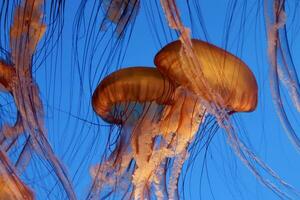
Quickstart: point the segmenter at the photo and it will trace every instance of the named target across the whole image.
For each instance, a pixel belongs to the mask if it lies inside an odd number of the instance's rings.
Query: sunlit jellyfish
[[[104,120],[112,124],[120,125],[120,132],[117,134],[116,145],[113,151],[105,161],[98,167],[93,167],[91,175],[95,178],[94,193],[95,189],[102,192],[119,192],[121,195],[130,196],[131,184],[133,182],[134,191],[137,189],[139,182],[134,183],[138,178],[142,178],[142,173],[138,171],[155,159],[159,159],[155,154],[155,137],[159,135],[159,125],[162,112],[164,105],[171,104],[175,88],[167,79],[163,78],[161,74],[154,68],[140,67],[134,67],[117,71],[106,77],[99,85],[93,95],[93,108]],[[145,172],[150,176],[153,172],[149,174],[150,170],[155,170],[154,166],[149,166]],[[105,190],[105,185],[111,187]],[[132,175],[136,176],[133,179]]]
[[[99,165],[92,168],[91,173],[95,180],[92,193],[99,191],[109,194],[123,192],[116,196],[137,199],[150,199],[154,196],[159,199],[167,198],[172,199],[178,198],[177,185],[182,166],[188,157],[188,147],[195,137],[200,125],[204,121],[207,114],[215,114],[210,102],[222,106],[227,112],[236,112],[251,111],[255,109],[257,102],[257,86],[256,81],[252,73],[244,63],[229,53],[203,42],[195,42],[197,50],[204,49],[202,53],[213,52],[212,57],[206,57],[206,64],[203,70],[204,79],[208,79],[206,83],[198,82],[190,84],[186,73],[188,66],[187,60],[179,55],[181,43],[177,41],[168,45],[159,52],[155,59],[155,63],[164,76],[152,68],[129,68],[120,70],[106,77],[98,86],[93,96],[93,108],[102,118],[110,123],[121,125],[121,131],[116,137],[117,144],[110,156]],[[212,92],[206,91],[205,84],[209,84]],[[168,161],[168,167],[165,166]]]
[[[154,61],[159,71],[174,82],[186,88],[209,103],[212,102],[231,112],[245,112],[255,110],[257,103],[257,84],[254,76],[246,64],[236,57],[228,52],[211,44],[198,40],[192,39],[193,50],[199,61],[199,69],[194,69],[190,59],[185,53],[181,41],[178,40],[167,45],[157,54]],[[194,83],[192,79],[197,76],[202,78]],[[200,74],[193,74],[193,72],[198,70]]]
[[[247,112],[252,111],[256,108],[257,102],[257,84],[254,76],[246,64],[236,57],[229,53],[211,44],[197,40],[192,40],[192,49],[198,60],[198,65],[194,65],[190,57],[184,51],[181,41],[176,41],[169,44],[162,49],[156,56],[154,62],[160,72],[166,77],[173,81],[173,83],[179,85],[180,90],[184,91],[186,95],[185,102],[189,99],[193,99],[192,103],[188,104],[177,113],[181,113],[182,119],[177,120],[172,120],[174,112],[171,110],[178,109],[179,106],[172,106],[165,115],[170,117],[164,118],[161,122],[161,128],[169,127],[162,134],[167,138],[165,135],[170,135],[175,133],[179,141],[175,143],[176,154],[178,162],[170,176],[173,180],[169,181],[169,186],[168,194],[172,199],[177,197],[177,184],[181,169],[184,162],[188,156],[187,148],[192,141],[198,130],[198,127],[204,120],[200,120],[196,117],[210,115],[216,116],[220,120],[227,120],[229,114],[236,112]],[[202,109],[197,110],[196,104]],[[198,122],[197,126],[193,123]],[[196,70],[197,74],[193,74]],[[172,123],[169,123],[170,119]]]

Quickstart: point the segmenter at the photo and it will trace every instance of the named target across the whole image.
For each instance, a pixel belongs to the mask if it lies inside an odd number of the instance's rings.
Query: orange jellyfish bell
[[[196,63],[192,61],[192,55],[187,55],[183,50],[181,41],[177,40],[167,45],[156,54],[154,62],[160,72],[180,85],[186,87],[191,91],[200,96],[205,100],[209,102],[213,102],[222,108],[236,112],[246,112],[254,110],[257,104],[257,93],[258,89],[256,80],[253,74],[246,64],[238,58],[225,50],[203,41],[192,39],[192,46],[195,57],[198,62]]]
[[[140,103],[151,102],[153,101],[159,104],[170,104],[171,100],[171,95],[174,89],[174,87],[167,79],[163,78],[161,74],[154,68],[146,67],[133,67],[129,68],[125,68],[111,74],[101,81],[101,82],[94,92],[92,99],[92,105],[96,113],[102,117],[106,121],[110,123],[117,124],[122,124],[128,117],[130,110],[123,110],[122,115],[117,115],[115,108],[118,104],[134,102]]]

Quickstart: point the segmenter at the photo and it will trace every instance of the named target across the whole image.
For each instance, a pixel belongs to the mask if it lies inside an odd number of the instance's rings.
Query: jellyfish
[[[121,189],[127,191],[133,182],[135,192],[137,191],[141,182],[136,179],[148,179],[144,175],[154,169],[148,164],[154,155],[153,148],[155,137],[159,134],[158,126],[161,110],[163,106],[171,103],[173,95],[174,87],[167,79],[163,78],[159,72],[155,68],[143,67],[132,67],[117,71],[106,77],[98,86],[93,95],[92,102],[93,107],[96,113],[101,116],[104,120],[112,124],[120,125],[121,129],[118,135],[118,140],[115,149],[104,163],[91,169],[91,173],[99,190],[103,189],[100,184],[111,184],[114,193]],[[145,169],[143,172],[137,169]],[[131,161],[134,160],[135,164]]]
[[[54,142],[55,151],[64,152],[63,159],[68,161],[70,168],[62,171],[76,172],[72,181],[81,195],[86,178],[84,168],[91,162],[89,158],[98,156],[90,150],[98,147],[96,143],[86,141],[103,141],[94,139],[89,133],[98,131],[90,127],[96,126],[102,131],[102,123],[95,122],[89,105],[84,104],[89,100],[95,82],[109,71],[117,69],[121,66],[132,65],[131,56],[135,57],[136,51],[131,51],[132,44],[143,43],[149,54],[153,49],[152,42],[159,48],[179,37],[184,44],[179,57],[186,51],[190,56],[193,44],[189,42],[189,37],[198,38],[218,45],[229,51],[237,51],[236,55],[251,58],[248,64],[252,66],[255,51],[259,61],[256,69],[260,74],[268,64],[259,65],[261,59],[264,63],[265,41],[269,41],[270,50],[275,49],[269,57],[278,59],[271,60],[271,86],[276,93],[280,89],[280,96],[275,93],[273,100],[280,106],[284,106],[284,110],[279,112],[293,140],[299,146],[296,126],[292,127],[285,121],[293,119],[284,99],[286,92],[279,84],[283,83],[287,88],[295,107],[299,109],[299,86],[297,75],[297,59],[293,53],[293,48],[298,43],[297,36],[297,12],[298,4],[290,1],[265,0],[249,4],[245,1],[218,2],[219,15],[209,15],[216,12],[216,7],[207,7],[208,2],[201,2],[197,0],[183,1],[164,0],[143,1],[135,0],[83,0],[70,3],[64,0],[51,0],[43,1],[45,5],[41,16],[36,12],[22,12],[33,16],[34,23],[30,17],[24,18],[26,23],[30,21],[33,28],[28,33],[37,36],[27,48],[19,51],[18,57],[24,54],[30,64],[26,79],[17,93],[13,83],[19,82],[18,76],[23,77],[21,70],[15,70],[20,64],[16,64],[11,46],[17,49],[22,49],[18,42],[10,46],[10,40],[6,33],[14,16],[13,10],[19,9],[19,2],[25,7],[36,9],[40,6],[31,6],[32,0],[22,1],[2,1],[0,11],[0,54],[8,50],[7,58],[0,61],[0,83],[1,97],[11,96],[5,103],[1,102],[1,125],[0,139],[1,147],[14,157],[15,149],[19,150],[24,149],[18,160],[12,164],[16,169],[16,175],[26,179],[28,174],[21,176],[31,160],[36,164],[44,163],[44,159],[32,159],[31,155],[36,156],[43,155],[44,148],[39,148],[32,135],[43,138],[42,143]],[[149,180],[138,180],[140,176],[134,176],[134,181],[153,186],[158,196],[169,192],[172,196],[178,175],[182,163],[190,159],[190,151],[185,150],[187,145],[191,148],[200,137],[195,131],[211,118],[226,122],[233,117],[234,110],[225,106],[228,102],[222,98],[224,94],[220,95],[201,78],[201,68],[183,70],[184,76],[190,75],[185,86],[177,80],[171,79],[175,88],[172,94],[172,103],[159,106],[156,131],[148,131],[157,134],[152,150],[155,150],[155,155],[168,155],[157,160],[156,172]],[[116,183],[133,182],[132,175],[142,173],[135,162],[147,164],[144,158],[128,154],[123,155],[121,166],[130,166],[130,169],[123,170],[123,179],[113,175],[115,180],[108,178],[114,170],[109,171],[102,180],[111,180],[110,184]],[[264,132],[252,138],[250,134],[245,134],[251,140],[273,132],[268,124],[270,113],[265,111],[247,115],[261,117],[261,123],[254,124],[252,130],[264,126]],[[107,152],[113,151],[115,156],[109,156],[100,168],[93,168],[93,177],[99,177],[104,169],[108,169],[115,157],[122,158],[121,153],[116,153],[114,142],[107,149]],[[40,195],[42,190],[49,194],[48,199],[59,194],[53,190],[48,181],[44,181],[47,185],[38,188],[35,194]],[[36,124],[41,125],[43,131],[36,131],[34,135],[22,126],[27,124],[27,119],[38,122],[32,124],[35,131]],[[16,108],[17,116],[11,117],[15,111],[2,114],[10,106],[14,109],[14,96],[18,96],[19,107],[23,114]],[[141,119],[138,115],[132,118],[128,131],[132,134],[132,129],[138,129]],[[190,129],[191,135],[177,135],[172,132],[182,132],[183,126],[176,131],[179,122],[183,124],[189,124],[186,129]],[[65,37],[73,34],[72,59],[69,59],[69,44]],[[261,102],[268,101],[260,104],[269,106],[268,97],[260,85]],[[112,125],[111,132],[117,132],[110,140],[118,140],[119,129]],[[201,86],[213,91],[205,92],[193,84],[199,81],[204,82]],[[69,33],[72,18],[77,5],[78,7],[73,25],[73,32]],[[186,59],[191,65],[203,63],[192,58]],[[267,8],[261,2],[271,2],[266,13],[263,8]],[[82,152],[87,152],[81,162],[77,159]],[[163,179],[167,166],[172,173]],[[180,113],[184,113],[190,120],[180,119]],[[153,35],[135,34],[142,30]],[[70,75],[72,80],[68,82],[67,69],[71,71]],[[189,110],[192,104],[198,105],[193,111]],[[29,168],[29,176],[36,176],[37,172],[32,173]],[[160,188],[167,183],[167,192]],[[199,98],[198,93],[203,94],[207,99]],[[125,132],[125,126],[115,123]],[[52,165],[47,167],[47,172],[52,172]],[[267,24],[267,34],[263,33],[265,24]],[[220,22],[221,26],[214,24],[215,20]],[[262,12],[266,20],[262,22]],[[70,141],[66,135],[72,135]],[[169,18],[164,21],[164,14]],[[167,181],[168,176],[174,177]],[[23,27],[23,21],[18,24]],[[21,106],[23,100],[27,103]],[[252,123],[248,120],[246,126]],[[38,42],[39,48],[34,47]],[[164,79],[169,75],[163,74]],[[151,45],[143,41],[150,41]],[[145,61],[144,65],[151,65]],[[30,105],[30,109],[23,108]],[[19,96],[24,95],[24,100]],[[141,193],[135,188],[136,193]],[[255,34],[255,40],[251,39]],[[103,136],[97,133],[97,137]],[[135,165],[136,171],[132,171]],[[18,74],[13,76],[7,74]],[[292,126],[294,121],[290,121]]]
[[[192,55],[185,51],[183,42],[179,40],[170,43],[160,50],[155,57],[154,62],[157,68],[163,75],[171,80],[175,84],[194,94],[202,104],[206,113],[215,116],[220,126],[225,129],[228,135],[229,143],[237,155],[256,177],[259,181],[277,194],[282,197],[289,198],[288,195],[283,192],[275,185],[265,180],[254,165],[248,160],[252,160],[256,163],[281,185],[287,189],[291,189],[291,192],[297,195],[297,191],[287,184],[263,162],[249,149],[238,138],[229,120],[229,116],[236,112],[251,112],[257,107],[258,86],[254,75],[245,63],[235,56],[224,50],[209,43],[199,40],[191,39]],[[191,141],[185,139],[185,147]]]
[[[178,150],[177,154],[187,154],[186,150],[188,146],[192,141],[193,137],[197,133],[198,127],[192,128],[192,123],[198,122],[198,126],[204,121],[195,117],[210,115],[218,116],[220,114],[231,114],[235,112],[249,112],[254,110],[257,105],[257,93],[258,89],[255,77],[246,64],[236,57],[229,53],[211,44],[198,40],[192,40],[192,49],[201,64],[196,66],[191,63],[191,58],[186,55],[182,47],[184,45],[178,40],[167,45],[159,51],[155,57],[154,62],[158,70],[166,77],[173,81],[174,84],[180,85],[179,88],[189,94],[187,99],[192,97],[194,104],[200,104],[201,109],[197,112],[197,109],[193,110],[193,104],[187,104],[185,110],[190,112],[184,113],[180,112],[183,119],[172,121],[170,128],[165,131],[164,135],[175,133],[180,141],[175,146]],[[177,195],[176,187],[181,168],[186,158],[183,157],[177,167],[177,173],[173,177],[174,181],[171,184],[169,194]],[[162,119],[161,124],[162,128],[167,127],[168,121],[174,117],[174,112],[170,108],[165,116],[171,116]],[[201,74],[194,75],[192,67],[199,67]],[[221,109],[216,112],[215,107]],[[189,113],[195,113],[195,115],[187,114]],[[177,108],[177,105],[172,108]]]

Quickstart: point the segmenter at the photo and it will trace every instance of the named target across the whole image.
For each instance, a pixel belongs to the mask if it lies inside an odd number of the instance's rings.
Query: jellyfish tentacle
[[[22,120],[20,115],[18,114],[17,116],[17,120],[14,126],[9,126],[8,124],[4,124],[1,131],[2,134],[5,139],[9,139],[14,138],[18,136],[24,132],[24,129]]]
[[[179,199],[177,191],[178,191],[177,188],[178,181],[182,167],[184,163],[188,157],[189,154],[188,154],[187,150],[183,150],[180,154],[176,156],[174,161],[173,164],[168,187],[168,194],[170,199]]]
[[[288,47],[283,37],[284,37],[282,28],[285,24],[284,1],[274,1],[274,5],[269,1],[265,1],[264,5],[265,9],[265,16],[267,28],[268,44],[268,50],[270,66],[269,79],[270,77],[270,85],[273,102],[275,106],[278,115],[281,123],[288,137],[299,153],[300,151],[300,139],[290,121],[288,118],[282,99],[282,95],[280,91],[280,81],[282,77],[279,72],[280,68],[279,67],[278,61],[282,60],[284,66],[288,72],[289,76],[287,78],[289,82],[288,86],[291,90],[289,92],[292,98],[294,105],[298,111],[299,105],[299,81],[297,75],[294,70],[293,62],[289,54],[284,54],[283,49]],[[268,9],[271,5],[273,10]]]
[[[28,138],[26,140],[25,145],[24,145],[22,150],[15,164],[15,169],[16,167],[18,174],[22,175],[28,165],[30,161],[32,156],[31,153],[32,144],[31,146],[31,139],[29,135]]]
[[[134,156],[131,149],[132,131],[135,125],[136,117],[135,115],[129,115],[127,119],[124,121],[123,126],[120,132],[120,143],[116,145],[118,146],[109,156],[107,160],[103,163],[92,167],[90,173],[94,181],[92,191],[92,195],[95,199],[101,191],[105,186],[115,186],[117,189],[122,190],[122,186],[123,182],[128,182],[132,179],[127,175],[126,169],[127,170],[130,163],[133,160]]]
[[[163,160],[161,164],[155,171],[155,172],[153,180],[153,184],[155,195],[158,200],[162,200],[166,199],[167,195],[166,184],[166,175],[164,171],[165,171],[166,164],[166,160],[167,159]]]
[[[34,150],[41,154],[52,166],[57,176],[70,199],[77,199],[70,180],[67,175],[63,166],[55,155],[49,142],[44,127],[44,112],[41,99],[39,95],[39,89],[33,78],[32,71],[32,57],[34,54],[36,47],[43,36],[47,26],[41,22],[43,14],[41,8],[43,1],[39,0],[28,0],[26,1],[22,1],[20,5],[18,5],[15,11],[13,19],[13,23],[10,29],[10,45],[12,53],[12,58],[16,72],[16,78],[11,92],[14,98],[15,103],[21,118],[24,129],[31,137],[30,139]]]
[[[105,13],[105,18],[116,25],[116,30],[117,36],[122,36],[122,33],[123,35],[125,29],[130,22],[133,21],[138,13],[140,5],[140,0],[104,0],[102,4],[102,7]],[[105,21],[101,26],[100,28],[105,30]]]
[[[145,107],[144,111],[133,130],[132,143],[132,149],[137,166],[143,166],[143,164],[147,163],[151,154],[152,149],[153,145],[153,137],[157,135],[157,130],[156,126],[158,121],[157,114],[158,105],[154,102],[149,105],[146,104]]]

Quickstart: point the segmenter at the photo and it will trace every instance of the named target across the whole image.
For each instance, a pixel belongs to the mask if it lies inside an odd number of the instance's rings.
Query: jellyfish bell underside
[[[143,67],[132,67],[123,69],[113,73],[105,78],[99,85],[94,93],[92,102],[94,110],[98,114],[106,121],[112,124],[117,124],[121,126],[120,135],[115,149],[104,162],[91,168],[91,174],[94,179],[98,191],[103,190],[104,187],[110,187],[113,192],[124,191],[124,195],[131,195],[135,199],[148,199],[153,193],[150,191],[154,190],[155,196],[163,198],[168,194],[170,198],[176,189],[180,170],[185,159],[188,155],[186,149],[196,133],[205,113],[205,109],[200,102],[202,101],[195,95],[182,87],[177,87],[159,73],[155,68]],[[166,163],[166,159],[182,160],[173,165],[171,171],[175,175],[168,180],[170,183],[168,188],[163,188],[165,179],[166,170],[164,166]]]

